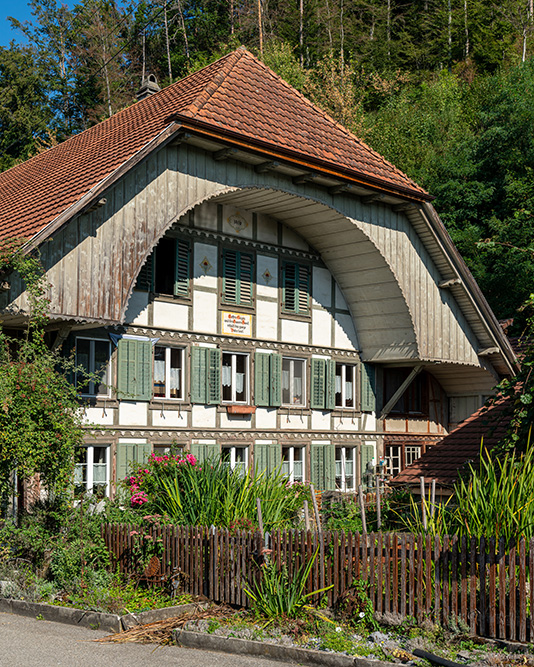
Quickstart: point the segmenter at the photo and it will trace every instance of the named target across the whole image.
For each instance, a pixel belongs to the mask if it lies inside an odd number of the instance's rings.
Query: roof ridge
[[[398,174],[406,178],[415,185],[419,185],[415,181],[408,176],[403,171],[387,160],[378,152],[371,147],[359,137],[340,123],[285,80],[267,65],[244,47],[242,46],[238,49],[251,58],[265,70],[273,75],[284,86],[297,95],[328,121],[332,123],[345,134],[365,148],[384,164],[386,164]]]
[[[224,59],[228,59],[229,63],[212,77],[194,101],[188,106],[191,116],[195,117],[219,88],[231,72],[242,57],[245,49],[241,48],[237,49],[210,64],[219,62]]]

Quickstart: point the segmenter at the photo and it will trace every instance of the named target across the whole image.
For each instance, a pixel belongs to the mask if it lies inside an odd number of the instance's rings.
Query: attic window
[[[136,285],[136,289],[155,292],[157,294],[189,297],[190,263],[190,242],[181,239],[169,238],[162,238],[140,271]]]

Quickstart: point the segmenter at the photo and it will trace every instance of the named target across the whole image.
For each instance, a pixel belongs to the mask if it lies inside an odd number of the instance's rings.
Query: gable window
[[[349,408],[355,408],[355,376],[356,366],[350,364],[336,363],[335,370],[335,403],[336,407]]]
[[[282,358],[282,404],[289,405],[303,406],[305,402],[305,359]]]
[[[167,347],[161,346],[155,346],[154,353],[153,394],[154,398],[169,399],[183,399],[184,393],[184,377],[183,368],[184,350],[180,348]]]
[[[224,464],[228,465],[233,470],[237,470],[243,475],[245,475],[248,465],[248,447],[244,446],[223,446],[221,449],[221,458]]]
[[[356,448],[352,447],[337,447],[335,454],[336,480],[336,489],[343,491],[351,491],[355,490],[356,456]]]
[[[423,402],[423,387],[426,380],[426,375],[423,371],[414,379],[404,392],[390,412],[392,414],[422,414],[426,411]],[[388,369],[384,369],[384,405],[388,402],[397,390],[407,378],[412,369],[404,368],[392,368]]]
[[[305,265],[289,262],[285,262],[282,266],[282,284],[283,288],[282,299],[282,311],[289,313],[300,315],[309,315],[310,309],[310,268]]]
[[[152,254],[147,260],[139,275],[136,287],[148,291],[153,291],[158,294],[189,297],[190,263],[190,242],[182,239],[164,237],[159,242]]]
[[[109,341],[96,339],[82,338],[76,338],[76,367],[81,369],[76,375],[76,386],[79,393],[83,396],[97,396],[108,397],[110,394],[110,361],[111,349]]]
[[[242,252],[238,251],[225,249],[223,252],[223,274],[222,299],[224,303],[247,306],[252,306],[253,300],[254,264],[254,258],[252,254]]]
[[[239,403],[248,403],[248,371],[249,355],[238,353],[231,353],[223,352],[222,357],[222,399],[224,402]]]
[[[303,483],[305,479],[304,474],[304,459],[305,447],[295,447],[291,446],[282,448],[282,473],[286,475],[291,483],[297,482],[299,483]]]
[[[109,453],[110,449],[108,445],[98,446],[89,445],[80,447],[76,451],[76,459],[74,473],[75,494],[90,493],[99,497],[104,497],[109,495]]]

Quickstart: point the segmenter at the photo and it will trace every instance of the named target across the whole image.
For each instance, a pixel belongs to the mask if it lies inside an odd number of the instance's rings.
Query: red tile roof
[[[421,199],[430,199],[423,189],[353,135],[308,101],[245,49],[241,48],[153,95],[127,108],[108,119],[0,175],[0,238],[19,236],[30,238],[78,201],[172,124],[172,120],[207,130],[221,138],[237,135],[254,146],[262,146],[265,150],[280,151],[336,171],[340,170],[361,180]]]
[[[392,483],[396,485],[405,484],[412,486],[420,484],[420,477],[424,475],[426,485],[434,478],[438,487],[452,487],[461,471],[468,461],[478,461],[482,442],[485,448],[491,449],[503,438],[507,431],[510,419],[510,399],[501,398],[488,407],[482,407],[437,444],[427,451],[424,455],[393,478]]]

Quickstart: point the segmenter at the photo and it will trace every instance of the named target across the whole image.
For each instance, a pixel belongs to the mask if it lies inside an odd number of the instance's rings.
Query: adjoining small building
[[[432,206],[432,196],[298,93],[243,48],[158,92],[148,87],[144,98],[105,121],[0,175],[0,238],[25,237],[25,252],[39,251],[50,286],[50,333],[54,345],[75,352],[78,365],[101,374],[101,383],[77,380],[88,423],[85,449],[79,453],[79,484],[109,495],[131,460],[141,461],[152,451],[176,445],[202,458],[218,453],[233,467],[270,469],[282,463],[291,481],[312,481],[319,489],[355,490],[369,467],[386,459],[391,472],[398,472],[421,455],[481,405],[499,379],[515,373],[516,356]],[[15,273],[0,298],[3,326],[15,329],[24,323],[29,298]]]

